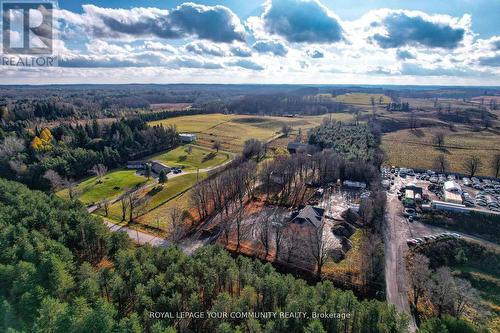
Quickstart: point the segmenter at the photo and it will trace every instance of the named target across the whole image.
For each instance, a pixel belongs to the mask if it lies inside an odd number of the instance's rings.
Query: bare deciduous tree
[[[285,137],[288,137],[291,132],[292,132],[293,128],[287,124],[284,124],[282,127],[281,131]]]
[[[128,191],[127,191],[126,195],[127,197],[129,217],[129,222],[134,222],[135,217],[140,213],[140,208],[144,201],[144,199],[140,197],[140,196],[137,190],[132,189]]]
[[[491,166],[496,178],[499,178],[500,174],[500,154],[498,154],[494,156],[492,162],[491,161]]]
[[[179,208],[175,207],[169,211],[170,226],[169,224],[169,239],[172,243],[177,244],[180,242],[185,235],[186,230],[184,222],[183,215],[182,211]]]
[[[448,267],[440,267],[435,272],[432,277],[432,282],[430,286],[430,297],[433,304],[436,308],[438,317],[441,317],[445,312],[448,309],[452,306],[453,302],[451,297],[451,293],[453,289],[453,277]]]
[[[220,141],[214,141],[213,146],[212,144],[212,149],[215,149],[217,153],[218,151],[219,153],[220,148],[221,150],[221,145]]]
[[[278,260],[281,254],[281,251],[285,237],[285,233],[287,226],[287,224],[282,221],[279,221],[279,219],[275,218],[273,220],[272,226],[274,230],[274,234],[275,254],[275,258]]]
[[[49,170],[47,171],[46,171],[43,177],[49,181],[51,186],[51,188],[54,192],[61,188],[63,184],[63,180],[61,176],[56,172],[53,170]]]
[[[264,259],[266,260],[268,256],[271,244],[272,238],[271,221],[267,218],[265,217],[260,219],[257,221],[258,233],[258,240],[260,244],[261,244],[265,251]]]
[[[479,156],[475,155],[473,155],[468,157],[463,161],[463,165],[464,169],[468,172],[469,176],[472,177],[482,168],[482,162]]]
[[[14,136],[6,136],[2,144],[0,144],[0,158],[8,158],[6,159],[13,157],[24,150],[25,147],[24,140]]]
[[[429,260],[426,256],[417,253],[413,257],[411,262],[408,266],[408,276],[411,288],[412,304],[415,319],[419,325],[420,319],[418,309],[418,305],[420,298],[424,296],[429,290],[431,278],[431,271],[429,268]]]
[[[107,167],[102,164],[97,164],[92,167],[91,172],[96,175],[97,179],[100,181],[107,171]]]
[[[325,234],[327,230],[324,219],[319,226],[314,226],[308,227],[307,233],[308,237],[307,242],[310,255],[314,258],[316,265],[316,274],[318,279],[321,279],[322,269],[328,257],[328,252],[332,245],[331,238],[326,236]]]
[[[79,194],[79,188],[78,190],[77,185],[74,181],[66,179],[63,182],[63,186],[68,189],[68,194],[70,199],[72,200],[76,198]]]
[[[440,131],[436,133],[433,138],[433,143],[441,150],[444,148],[446,136],[444,132]]]
[[[445,173],[447,169],[448,171],[449,165],[447,158],[442,154],[436,157],[434,161],[434,166],[433,168],[437,171],[441,173]]]
[[[418,120],[416,115],[415,112],[412,111],[410,114],[409,123],[410,129],[415,130],[418,126]]]
[[[289,263],[291,262],[293,257],[295,256],[297,251],[299,248],[299,244],[300,238],[298,233],[290,227],[284,229],[283,242],[283,251],[280,251],[280,255],[283,255],[286,262]]]
[[[106,218],[109,214],[109,201],[108,199],[104,199],[101,201],[101,205],[104,210]]]

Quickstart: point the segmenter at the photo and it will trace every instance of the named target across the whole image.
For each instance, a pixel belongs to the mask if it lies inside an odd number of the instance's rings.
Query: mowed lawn
[[[291,126],[295,132],[301,129],[304,133],[309,129],[318,126],[326,116],[342,121],[347,121],[353,119],[352,115],[347,113],[336,113],[327,115],[298,117],[294,118],[290,117],[256,116],[246,115],[231,115],[219,114],[199,115],[178,117],[152,122],[151,125],[156,125],[161,124],[165,126],[176,125],[178,132],[189,132],[196,133],[198,138],[197,144],[210,148],[212,147],[215,140],[221,142],[222,150],[233,152],[241,152],[245,141],[252,138],[264,141],[268,141],[279,135],[284,124]]]
[[[207,177],[207,173],[199,173],[194,172],[173,177],[166,182],[163,187],[162,185],[149,186],[141,190],[136,194],[142,199],[140,205],[136,210],[140,215],[144,215],[161,206],[181,193],[189,189],[199,181],[200,181]],[[108,217],[116,221],[122,221],[122,213],[121,202],[117,201],[109,207]],[[104,216],[104,210],[100,209],[97,213]]]
[[[420,128],[415,131],[407,129],[385,134],[382,139],[382,146],[388,158],[386,164],[404,167],[417,168],[432,169],[437,156],[444,154],[450,165],[450,172],[468,173],[463,165],[466,158],[473,155],[480,157],[483,166],[479,171],[479,175],[493,175],[490,167],[492,159],[495,154],[500,154],[500,135],[487,131],[474,132],[465,127],[457,127],[456,131],[440,128]],[[434,134],[439,131],[445,132],[445,148],[443,152],[433,145]]]
[[[153,180],[148,180],[144,177],[136,174],[135,170],[118,170],[107,173],[99,182],[96,176],[83,181],[76,186],[76,190],[78,191],[78,198],[83,204],[95,203],[105,199],[111,199],[124,193],[128,189],[129,189],[144,185]],[[62,197],[67,198],[70,196],[67,189],[56,193]]]
[[[225,152],[212,150],[194,145],[184,145],[165,153],[152,157],[151,159],[160,161],[171,167],[179,167],[186,171],[200,169],[212,168],[227,162],[230,158],[229,154]],[[188,147],[191,147],[191,152],[188,152]]]

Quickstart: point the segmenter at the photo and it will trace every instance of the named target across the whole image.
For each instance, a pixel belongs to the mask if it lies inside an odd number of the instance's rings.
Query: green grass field
[[[153,180],[148,180],[144,177],[137,175],[134,170],[118,170],[107,173],[102,179],[100,183],[95,176],[83,181],[76,186],[77,190],[79,194],[78,198],[82,203],[87,204],[99,201],[105,199],[110,199],[118,196],[124,193],[126,189],[143,185]],[[68,198],[68,190],[63,190],[57,193],[60,196],[64,198]]]
[[[241,152],[244,142],[249,139],[253,138],[263,141],[267,141],[279,135],[281,129],[284,124],[289,124],[296,132],[300,128],[305,133],[308,129],[318,126],[326,116],[321,116],[299,117],[295,118],[283,117],[259,116],[210,114],[208,115],[200,115],[177,117],[159,121],[155,121],[150,124],[155,125],[161,124],[165,126],[171,125],[175,125],[179,132],[192,132],[197,134],[198,139],[196,143],[205,147],[212,148],[214,141],[220,141],[223,150],[234,152]],[[349,121],[353,119],[352,115],[347,113],[336,113],[331,115],[332,118],[342,121]]]
[[[212,150],[195,145],[184,145],[165,153],[152,157],[151,160],[158,160],[165,163],[167,165],[173,167],[181,167],[183,170],[188,171],[199,169],[205,169],[214,167],[222,164],[226,162],[230,159],[230,155],[227,153],[219,151],[217,154],[215,150]],[[190,154],[187,150],[188,146],[192,148]]]
[[[479,172],[482,175],[492,175],[492,171],[490,167],[491,161],[495,154],[500,154],[500,136],[493,132],[488,131],[474,132],[464,127],[457,127],[455,131],[451,131],[447,129],[432,127],[434,128],[422,128],[415,130],[401,130],[385,134],[382,139],[382,146],[387,156],[387,160],[386,165],[391,165],[414,168],[432,169],[436,157],[441,154],[445,155],[450,165],[450,171],[455,172],[467,173],[462,163],[466,157],[473,155],[479,156],[483,165]],[[432,143],[434,134],[439,131],[445,132],[445,151],[438,150]]]
[[[198,176],[196,172],[194,172],[170,178],[164,186],[157,185],[148,187],[140,190],[138,194],[143,202],[137,210],[140,215],[147,215],[152,210],[157,209],[170,200],[193,186],[198,180],[200,181],[206,177],[208,173],[200,173]],[[112,219],[116,221],[121,221],[122,219],[121,203],[117,201],[109,207],[108,218]],[[150,224],[148,222],[152,222],[146,217],[139,219],[141,223]],[[97,213],[104,216],[104,210],[100,209]]]

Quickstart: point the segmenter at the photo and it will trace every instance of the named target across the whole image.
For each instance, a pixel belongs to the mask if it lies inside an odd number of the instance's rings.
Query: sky
[[[174,0],[126,0],[90,1],[60,0],[58,9],[54,11],[56,35],[54,47],[59,60],[58,66],[50,68],[22,68],[0,64],[0,84],[107,83],[268,83],[291,84],[387,84],[500,86],[500,26],[497,15],[500,11],[500,1],[496,0],[270,0],[257,1],[241,0],[200,1],[189,2]]]

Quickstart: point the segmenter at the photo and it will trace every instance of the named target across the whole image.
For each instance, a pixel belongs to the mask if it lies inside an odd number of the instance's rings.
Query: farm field
[[[404,167],[430,169],[432,168],[436,157],[441,154],[444,154],[448,161],[450,166],[450,171],[454,172],[467,173],[463,165],[464,158],[473,155],[477,155],[481,160],[483,165],[479,172],[480,175],[492,175],[490,168],[491,160],[495,154],[500,154],[500,137],[497,133],[490,131],[473,132],[468,127],[458,127],[453,131],[447,129],[432,127],[434,128],[420,128],[416,130],[405,129],[385,134],[382,139],[382,146],[387,156],[387,165],[394,165]],[[435,134],[438,130],[445,133],[445,148],[442,152],[434,146],[432,141]]]
[[[171,167],[179,167],[186,171],[211,168],[217,166],[226,162],[230,159],[230,155],[228,153],[219,151],[217,154],[215,150],[207,149],[199,146],[193,145],[184,145],[165,153],[151,157],[151,160],[157,160],[162,162]],[[187,150],[188,146],[192,149],[190,153]]]
[[[352,115],[347,113],[336,113],[326,115],[291,118],[287,117],[236,115],[215,114],[186,116],[151,122],[151,126],[161,124],[165,126],[175,125],[180,132],[189,132],[196,133],[198,137],[197,144],[211,148],[214,141],[221,141],[222,149],[232,152],[241,152],[244,142],[249,139],[253,138],[264,141],[268,141],[279,135],[281,129],[284,124],[288,124],[297,132],[300,127],[303,131],[319,125],[326,116],[331,117],[340,121],[347,121],[352,120]]]
[[[207,175],[207,173],[201,173],[198,175],[194,172],[170,178],[163,187],[159,185],[149,186],[140,190],[137,194],[141,202],[141,204],[136,210],[139,216],[148,215],[150,211],[157,209],[176,196],[192,187],[199,180],[204,179]],[[108,218],[118,222],[122,220],[121,202],[118,201],[109,206]],[[104,210],[102,208],[96,212],[101,215],[104,215]],[[148,221],[148,218],[139,218],[140,223]]]
[[[97,202],[104,199],[110,199],[118,196],[124,193],[126,189],[145,185],[153,180],[148,180],[144,177],[136,174],[135,170],[118,170],[107,173],[99,183],[97,177],[90,178],[76,185],[76,188],[79,193],[78,198],[82,203],[87,204]],[[70,197],[67,189],[56,193],[61,197],[66,198]]]
[[[183,110],[188,109],[191,107],[191,103],[159,103],[157,104],[152,104],[151,103],[150,108],[155,111],[168,111]]]
[[[379,104],[380,97],[382,97],[382,104],[387,104],[391,102],[391,99],[383,94],[356,93],[350,93],[346,94],[335,96],[335,101],[348,104],[359,105],[371,105],[371,100],[372,96],[375,100],[375,104]]]

